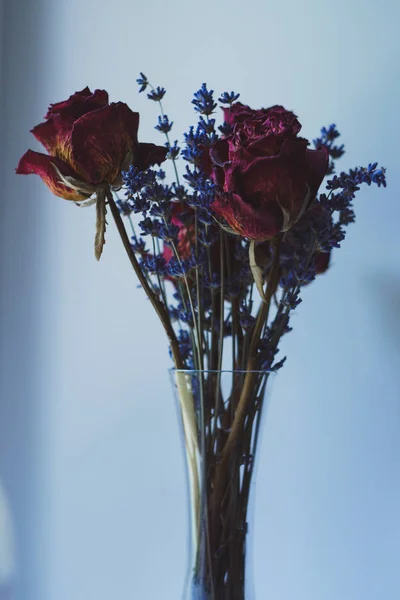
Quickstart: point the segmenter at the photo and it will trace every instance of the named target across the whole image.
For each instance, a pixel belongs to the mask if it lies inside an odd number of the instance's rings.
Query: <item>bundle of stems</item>
[[[247,512],[266,386],[271,374],[272,360],[265,366],[267,357],[275,355],[281,337],[286,330],[291,304],[286,300],[290,290],[277,290],[280,270],[280,236],[271,245],[272,258],[262,299],[253,289],[256,283],[245,281],[245,306],[251,325],[243,323],[243,300],[239,295],[226,301],[225,283],[236,263],[232,258],[236,246],[244,243],[222,229],[218,230],[218,265],[209,252],[207,268],[211,274],[218,267],[220,285],[211,288],[210,315],[202,311],[202,297],[205,292],[203,282],[204,272],[197,266],[171,284],[184,308],[189,307],[188,340],[193,363],[190,369],[186,368],[179,341],[173,326],[165,281],[158,275],[149,276],[137,259],[119,211],[110,191],[107,191],[107,200],[128,256],[139,280],[157,313],[167,335],[176,372],[177,390],[182,413],[193,510],[192,536],[195,549],[193,575],[206,599],[244,599]],[[231,376],[230,391],[224,395],[221,383],[222,365],[228,365]],[[198,220],[195,215],[194,254],[199,254]],[[183,259],[176,244],[172,244],[174,256],[181,264]],[[268,338],[268,346],[261,352],[259,343]],[[257,300],[256,316],[251,318]],[[224,355],[225,344],[229,351]]]

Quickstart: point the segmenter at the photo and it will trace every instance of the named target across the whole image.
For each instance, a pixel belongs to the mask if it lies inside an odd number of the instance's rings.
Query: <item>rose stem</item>
[[[224,332],[224,302],[225,298],[224,283],[224,241],[222,228],[220,229],[220,275],[221,279],[220,296],[220,326],[218,346],[218,371],[216,379],[215,403],[214,422],[214,439],[215,439],[220,406],[221,386],[221,374],[223,354]]]
[[[148,296],[166,332],[170,345],[175,365],[177,369],[183,369],[184,366],[181,357],[178,342],[170,321],[168,313],[165,307],[155,295],[151,289],[142,271],[132,248],[124,225],[118,209],[116,205],[109,187],[106,191],[108,203],[128,257],[137,276],[141,285]]]
[[[251,388],[255,373],[251,373],[257,368],[256,353],[257,345],[264,325],[268,319],[272,296],[275,290],[279,273],[280,252],[279,254],[280,239],[275,239],[275,253],[273,265],[268,280],[268,284],[266,298],[260,307],[256,323],[254,328],[249,351],[249,357],[246,376],[243,389],[232,427],[225,446],[223,450],[221,464],[226,460],[239,435],[241,427],[246,416],[246,411],[247,405],[251,398],[250,394]]]
[[[247,370],[241,395],[231,428],[229,432],[227,440],[221,454],[221,459],[216,470],[212,509],[214,515],[214,519],[218,517],[219,504],[223,494],[223,487],[226,482],[226,472],[227,464],[231,456],[232,449],[236,445],[242,429],[242,426],[246,418],[248,405],[252,398],[252,388],[258,375],[255,371],[257,367],[256,354],[257,345],[263,326],[268,318],[271,301],[276,285],[279,273],[280,252],[279,254],[280,240],[276,238],[275,243],[275,253],[273,265],[268,280],[267,295],[259,310],[257,320],[254,328],[249,351],[249,359],[247,365]]]

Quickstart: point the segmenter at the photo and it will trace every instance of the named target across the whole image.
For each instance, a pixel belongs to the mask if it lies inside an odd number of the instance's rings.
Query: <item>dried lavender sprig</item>
[[[176,161],[180,151],[176,140],[172,146],[169,134],[172,127],[173,123],[170,123],[167,116],[164,111],[162,100],[166,93],[166,88],[154,87],[143,73],[140,73],[140,77],[136,80],[140,87],[139,93],[144,91],[149,87],[151,91],[147,97],[151,100],[158,102],[160,109],[161,115],[159,118],[159,122],[155,129],[164,133],[167,141],[166,146],[169,152],[168,157],[172,159],[177,184],[179,185],[180,181]]]

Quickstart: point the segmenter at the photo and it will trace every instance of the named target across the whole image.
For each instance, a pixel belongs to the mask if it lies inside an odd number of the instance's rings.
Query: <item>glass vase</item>
[[[189,562],[183,600],[254,600],[251,554],[252,519],[254,496],[254,475],[261,427],[272,376],[269,371],[202,371],[172,370],[171,375],[177,403],[185,457],[189,499],[190,528],[189,543]]]

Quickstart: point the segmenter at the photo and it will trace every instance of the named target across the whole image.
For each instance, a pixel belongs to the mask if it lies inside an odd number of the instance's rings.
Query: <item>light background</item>
[[[114,228],[110,224],[104,256],[98,265],[93,258],[94,213],[51,196],[38,177],[15,177],[14,167],[27,148],[39,149],[29,130],[42,119],[48,105],[86,86],[108,89],[112,101],[122,100],[141,113],[140,140],[162,141],[154,129],[157,107],[138,94],[135,80],[140,70],[169,91],[164,102],[178,138],[194,119],[190,103],[192,93],[206,80],[215,91],[240,90],[242,101],[256,107],[280,103],[299,114],[305,137],[316,137],[320,127],[336,121],[347,148],[341,168],[377,160],[388,168],[388,190],[363,189],[357,200],[357,225],[351,226],[342,249],[334,254],[332,269],[304,292],[304,300],[293,319],[294,331],[284,340],[288,361],[275,383],[265,426],[258,474],[254,563],[257,600],[397,600],[400,596],[400,477],[400,401],[399,128],[399,5],[397,1],[345,0],[227,1],[96,1],[12,0],[4,2],[2,29],[2,111],[0,237],[0,473],[14,519],[18,565],[15,600],[179,599],[186,565],[185,485],[175,410],[167,374],[169,360],[163,332],[135,280]]]

